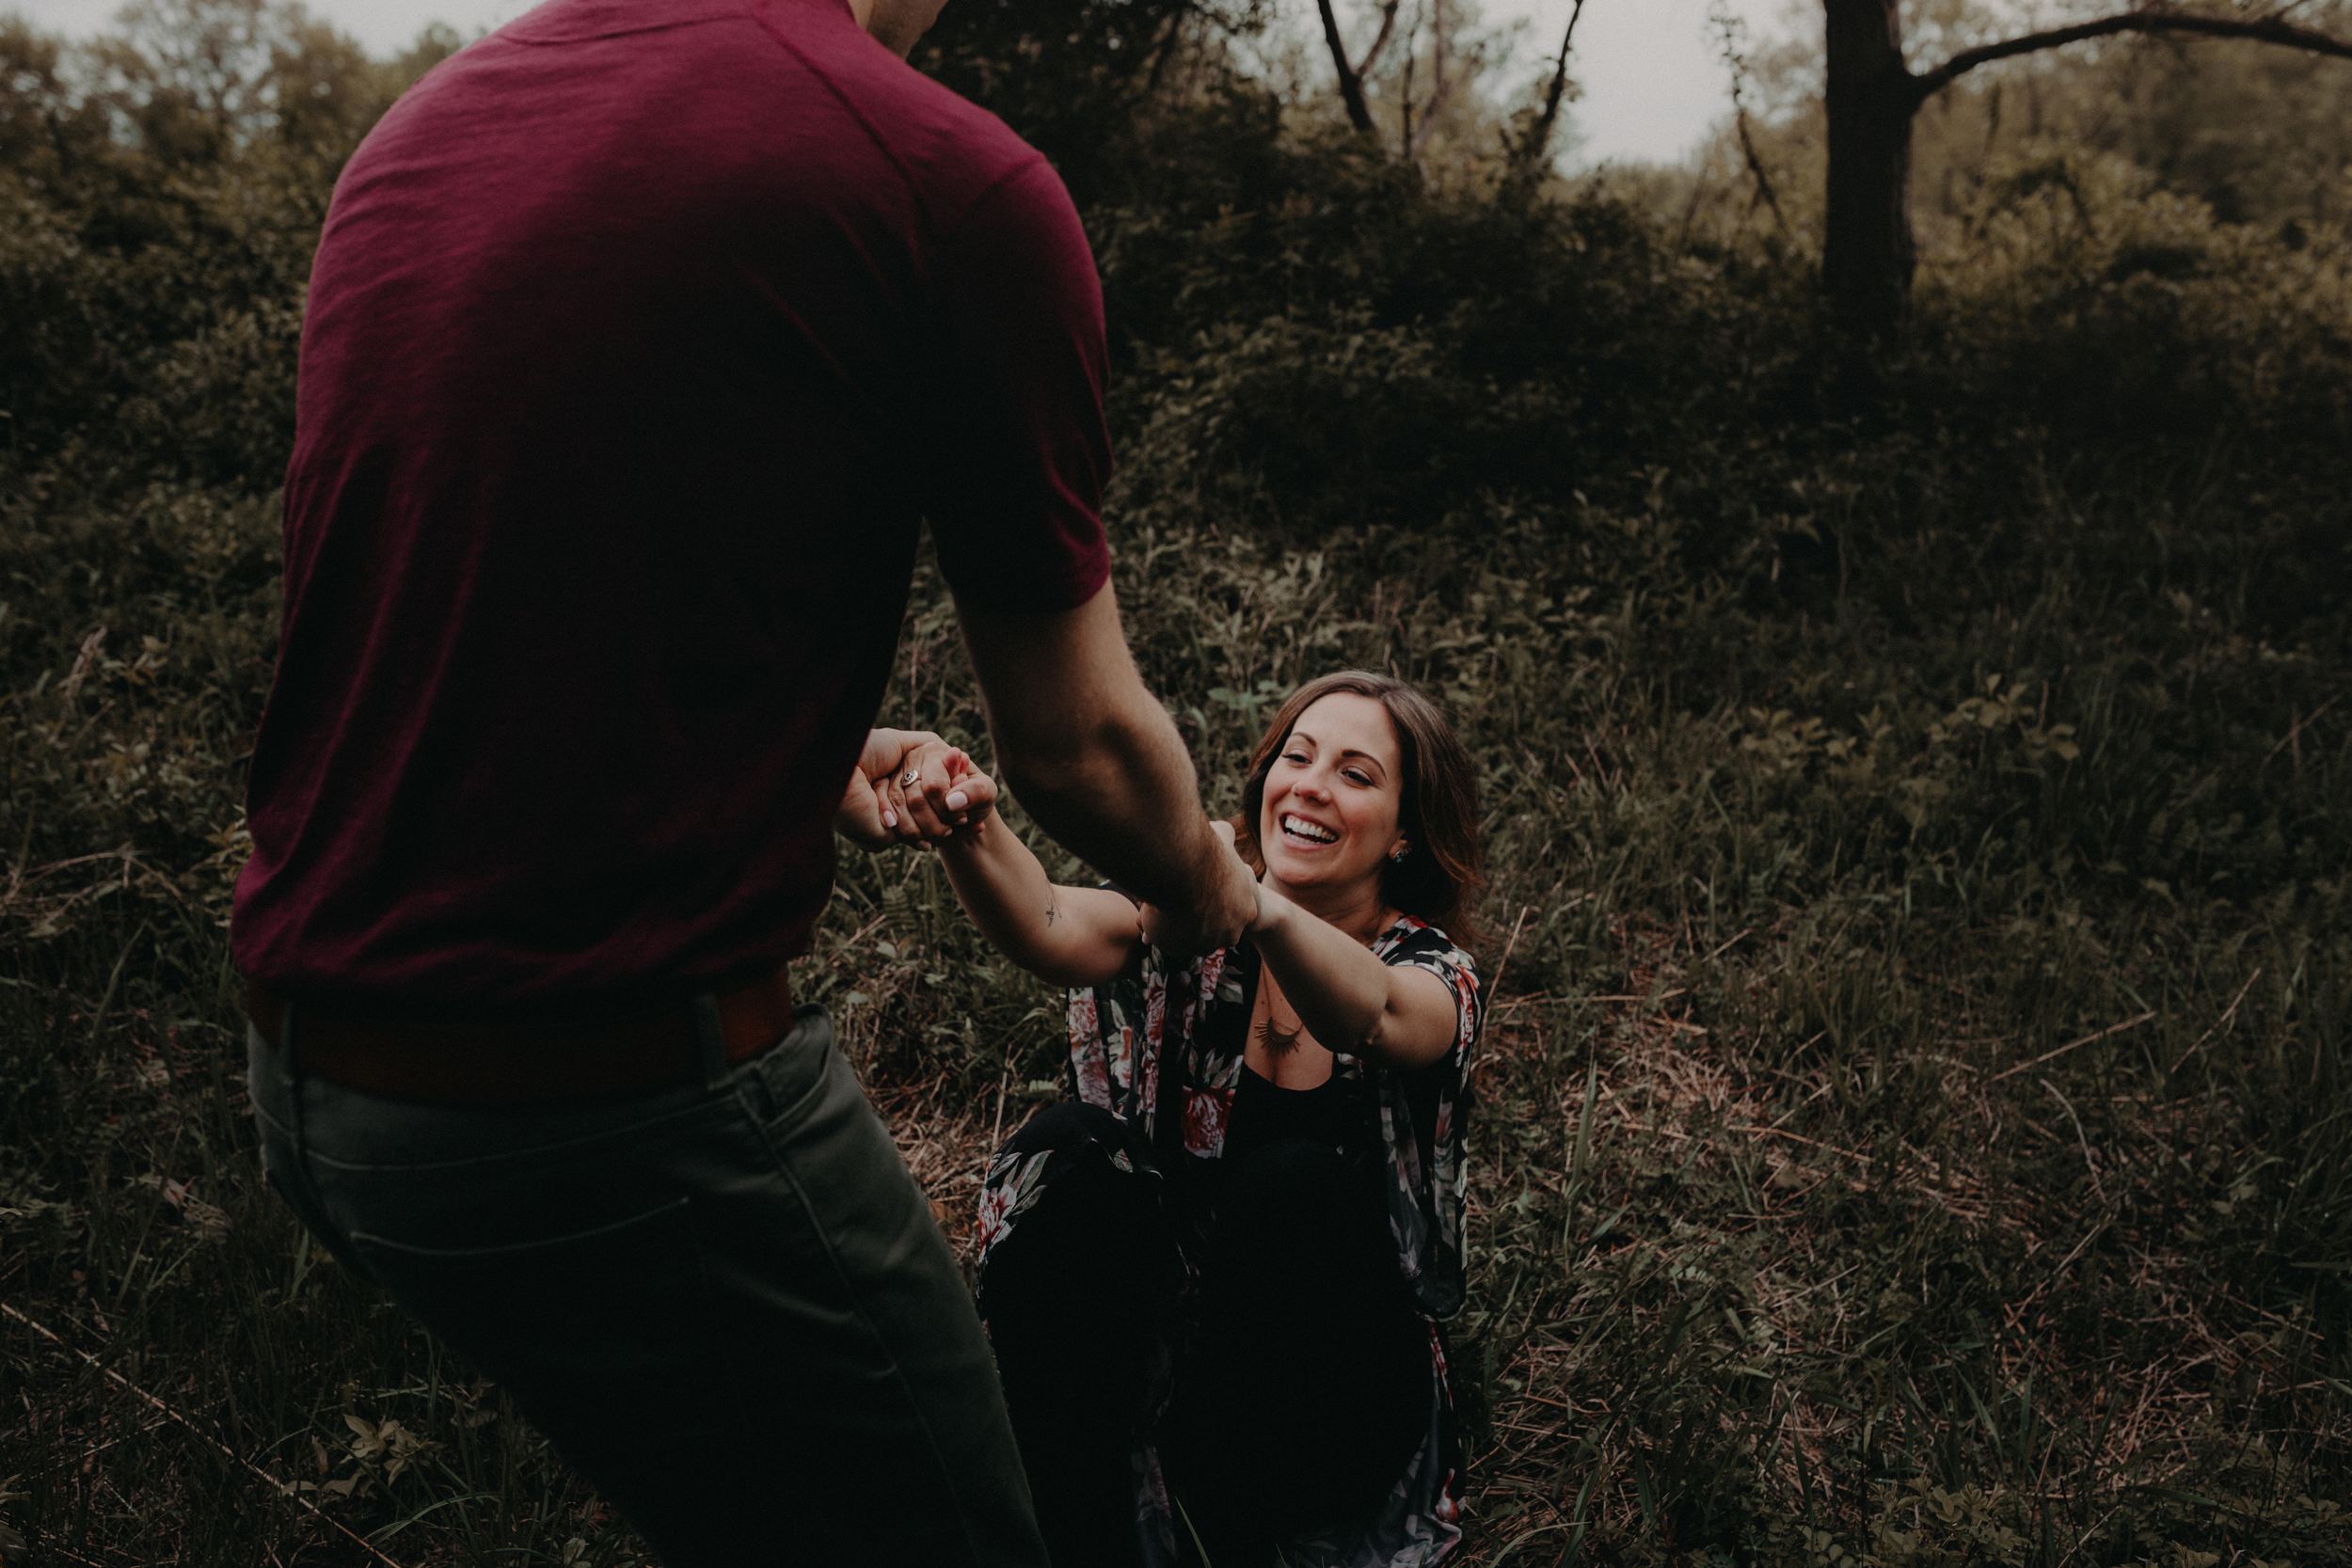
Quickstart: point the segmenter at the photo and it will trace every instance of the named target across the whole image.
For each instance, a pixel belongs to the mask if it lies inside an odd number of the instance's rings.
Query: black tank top
[[[1286,1139],[1306,1138],[1336,1149],[1345,1143],[1343,1084],[1336,1072],[1322,1085],[1309,1089],[1285,1089],[1256,1072],[1244,1063],[1224,1143],[1224,1158],[1237,1161],[1263,1148]]]

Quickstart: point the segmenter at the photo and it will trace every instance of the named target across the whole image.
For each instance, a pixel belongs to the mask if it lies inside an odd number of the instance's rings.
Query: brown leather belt
[[[301,1069],[370,1095],[433,1104],[492,1104],[619,1095],[657,1088],[691,1078],[700,1063],[693,1010],[688,1006],[618,1023],[548,1026],[406,1023],[361,1019],[304,1005],[297,1006],[296,1048]],[[718,996],[717,1008],[725,1059],[732,1064],[757,1055],[780,1041],[795,1025],[787,973],[781,968],[765,979]],[[284,1002],[255,982],[246,983],[246,1015],[270,1047],[281,1050]]]

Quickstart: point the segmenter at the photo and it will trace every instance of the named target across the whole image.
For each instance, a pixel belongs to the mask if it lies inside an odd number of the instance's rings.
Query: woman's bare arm
[[[1273,891],[1261,887],[1261,912],[1247,932],[1310,1036],[1326,1048],[1391,1069],[1413,1069],[1438,1061],[1455,1042],[1458,1027],[1456,997],[1443,980],[1426,970],[1383,963],[1367,946]]]
[[[1140,939],[1136,906],[1122,895],[1107,890],[1054,885],[1032,850],[993,812],[993,784],[958,752],[950,752],[955,786],[971,808],[934,842],[959,900],[989,942],[1022,969],[1052,983],[1073,987],[1091,986],[1112,979],[1128,964]]]
[[[1327,1049],[1393,1069],[1413,1069],[1438,1061],[1455,1041],[1459,1025],[1453,990],[1428,970],[1385,964],[1366,945],[1260,882],[1256,888],[1257,911],[1245,930],[1311,1037]],[[1160,912],[1148,905],[1141,913],[1147,941]],[[1213,828],[1232,855],[1232,828],[1221,821]]]

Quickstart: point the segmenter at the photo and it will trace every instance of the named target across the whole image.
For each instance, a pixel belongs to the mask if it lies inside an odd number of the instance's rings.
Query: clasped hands
[[[972,843],[993,816],[999,787],[965,752],[930,731],[870,730],[834,816],[835,831],[870,853],[904,845],[929,850],[952,841],[962,829]],[[1238,854],[1231,824],[1213,821],[1192,880],[1200,908],[1190,911],[1137,900],[1138,937],[1180,959],[1237,942],[1261,920],[1265,906],[1255,875]]]
[[[993,812],[996,797],[995,782],[977,768],[966,754],[932,732],[875,729],[869,733],[834,817],[835,830],[864,849],[875,852],[903,845],[928,848],[951,836],[955,828],[984,821]]]

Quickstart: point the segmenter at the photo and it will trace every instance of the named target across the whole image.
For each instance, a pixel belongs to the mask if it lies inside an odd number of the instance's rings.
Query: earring
[[[1391,852],[1388,857],[1392,863],[1402,863],[1409,853],[1409,847],[1401,847]]]

